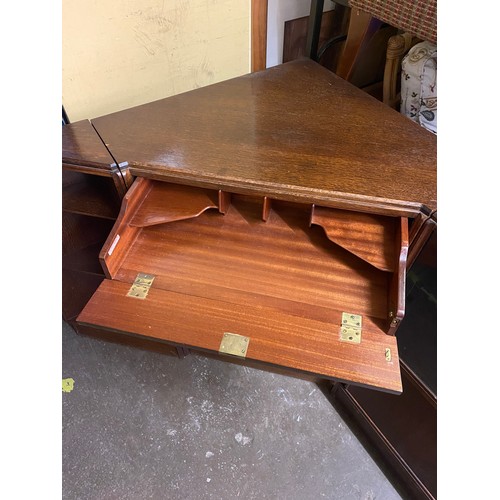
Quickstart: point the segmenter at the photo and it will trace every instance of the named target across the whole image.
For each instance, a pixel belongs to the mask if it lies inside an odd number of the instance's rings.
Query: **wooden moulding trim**
[[[399,257],[398,266],[396,271],[393,275],[389,289],[390,294],[389,299],[390,308],[388,322],[389,322],[388,335],[395,335],[396,331],[404,317],[405,313],[406,277],[409,242],[408,219],[402,217],[398,233],[399,237],[396,240],[397,249]]]
[[[199,172],[179,171],[170,170],[166,171],[162,168],[149,165],[138,165],[130,163],[130,174],[150,179],[173,183],[227,191],[232,193],[262,196],[266,193],[273,193],[273,199],[301,203],[315,203],[321,206],[381,215],[408,217],[416,217],[421,213],[429,216],[433,211],[421,203],[417,203],[338,192],[314,189],[297,186],[290,187],[270,182],[241,181],[233,178],[222,178],[203,177]]]
[[[118,217],[100,253],[99,258],[106,277],[110,279],[114,278],[118,270],[133,242],[143,228],[130,226],[129,223],[141,204],[144,198],[152,187],[152,182],[146,179],[138,178],[123,198],[122,203]]]
[[[119,173],[118,169],[113,169],[108,166],[104,168],[96,166],[93,166],[63,162],[62,167],[63,169],[77,172],[106,177],[112,177],[115,173]]]
[[[393,272],[398,268],[399,247],[395,251],[393,242],[399,231],[394,228],[398,223],[398,218],[332,209],[313,205],[311,212],[310,224],[314,224],[322,227],[328,239],[381,271]]]

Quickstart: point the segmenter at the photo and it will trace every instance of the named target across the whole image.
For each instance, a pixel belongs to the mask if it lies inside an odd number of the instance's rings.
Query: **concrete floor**
[[[286,500],[329,499],[397,500],[405,497],[400,487],[383,472],[383,465],[356,436],[317,384],[307,381],[194,355],[182,359],[98,340],[78,335],[63,321],[63,355],[62,378],[74,378],[74,390],[62,394],[63,447],[62,499],[122,500],[163,499],[282,499]]]

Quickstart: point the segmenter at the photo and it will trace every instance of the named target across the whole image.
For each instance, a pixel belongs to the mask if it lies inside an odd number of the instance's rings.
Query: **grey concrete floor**
[[[62,377],[74,379],[73,391],[62,393],[62,499],[122,500],[163,499],[334,499],[395,500],[405,498],[384,473],[383,466],[356,436],[316,383],[196,355],[182,359],[99,340],[77,334],[63,321]]]

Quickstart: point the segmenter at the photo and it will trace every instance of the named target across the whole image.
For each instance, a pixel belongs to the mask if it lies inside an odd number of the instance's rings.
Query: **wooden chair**
[[[398,110],[400,105],[401,73],[401,65],[403,59],[412,46],[422,40],[408,33],[393,35],[388,41],[383,82],[383,102],[392,108]]]
[[[395,30],[399,29],[402,33],[386,36],[387,43],[385,57],[385,67],[382,82],[376,81],[364,90],[380,99],[394,109],[399,109],[400,95],[400,79],[402,59],[413,45],[423,40],[436,41],[436,8],[434,0],[429,0],[427,9],[413,10],[409,1],[404,1],[397,4],[398,8],[394,8],[396,0],[392,0],[382,7],[373,0],[342,0],[341,4],[350,6],[350,14],[347,32],[343,37],[339,36],[328,44],[343,42],[343,47],[335,73],[359,87],[359,69],[365,65],[367,59],[366,55],[366,49],[385,25],[393,26]],[[311,9],[309,21],[308,37],[306,46],[308,57],[317,61],[323,49],[318,47],[319,34],[324,0],[311,0]],[[418,35],[411,35],[407,28]],[[367,58],[372,59],[372,54]],[[378,86],[383,88],[379,90]]]

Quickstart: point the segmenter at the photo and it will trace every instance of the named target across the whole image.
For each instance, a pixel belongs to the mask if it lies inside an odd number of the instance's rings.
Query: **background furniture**
[[[408,267],[407,314],[405,321],[397,333],[404,393],[397,397],[341,383],[333,384],[332,391],[337,401],[347,409],[385,459],[418,499],[432,499],[437,497],[437,366],[436,353],[437,349],[436,230],[437,213],[421,227],[426,235],[426,244],[413,249]],[[363,65],[369,44],[384,22],[405,31],[388,37],[385,55],[382,96],[377,96],[391,108],[399,110],[400,96],[401,61],[410,48],[423,39],[436,43],[436,1],[410,2],[382,2],[350,0],[351,12],[346,42],[336,70],[337,74],[352,82],[357,68]],[[311,58],[317,59],[318,20],[321,16],[322,1],[311,1],[311,10],[309,48]]]
[[[408,33],[402,33],[390,37],[387,44],[386,55],[386,60],[384,69],[383,90],[383,102],[392,108],[398,110],[400,106],[401,74],[401,65],[403,58],[407,53],[420,39]]]
[[[437,275],[436,255],[437,235],[435,219],[430,219],[424,229],[429,235],[413,265],[408,270],[406,318],[397,334],[403,385],[403,393],[396,397],[344,384],[333,384],[332,390],[336,400],[347,409],[382,455],[387,462],[417,499],[437,499]]]
[[[88,120],[62,126],[62,258],[62,307],[63,319],[73,326],[76,317],[104,278],[104,274],[98,260],[98,254],[119,213],[121,201],[131,180],[124,168],[117,165]]]

